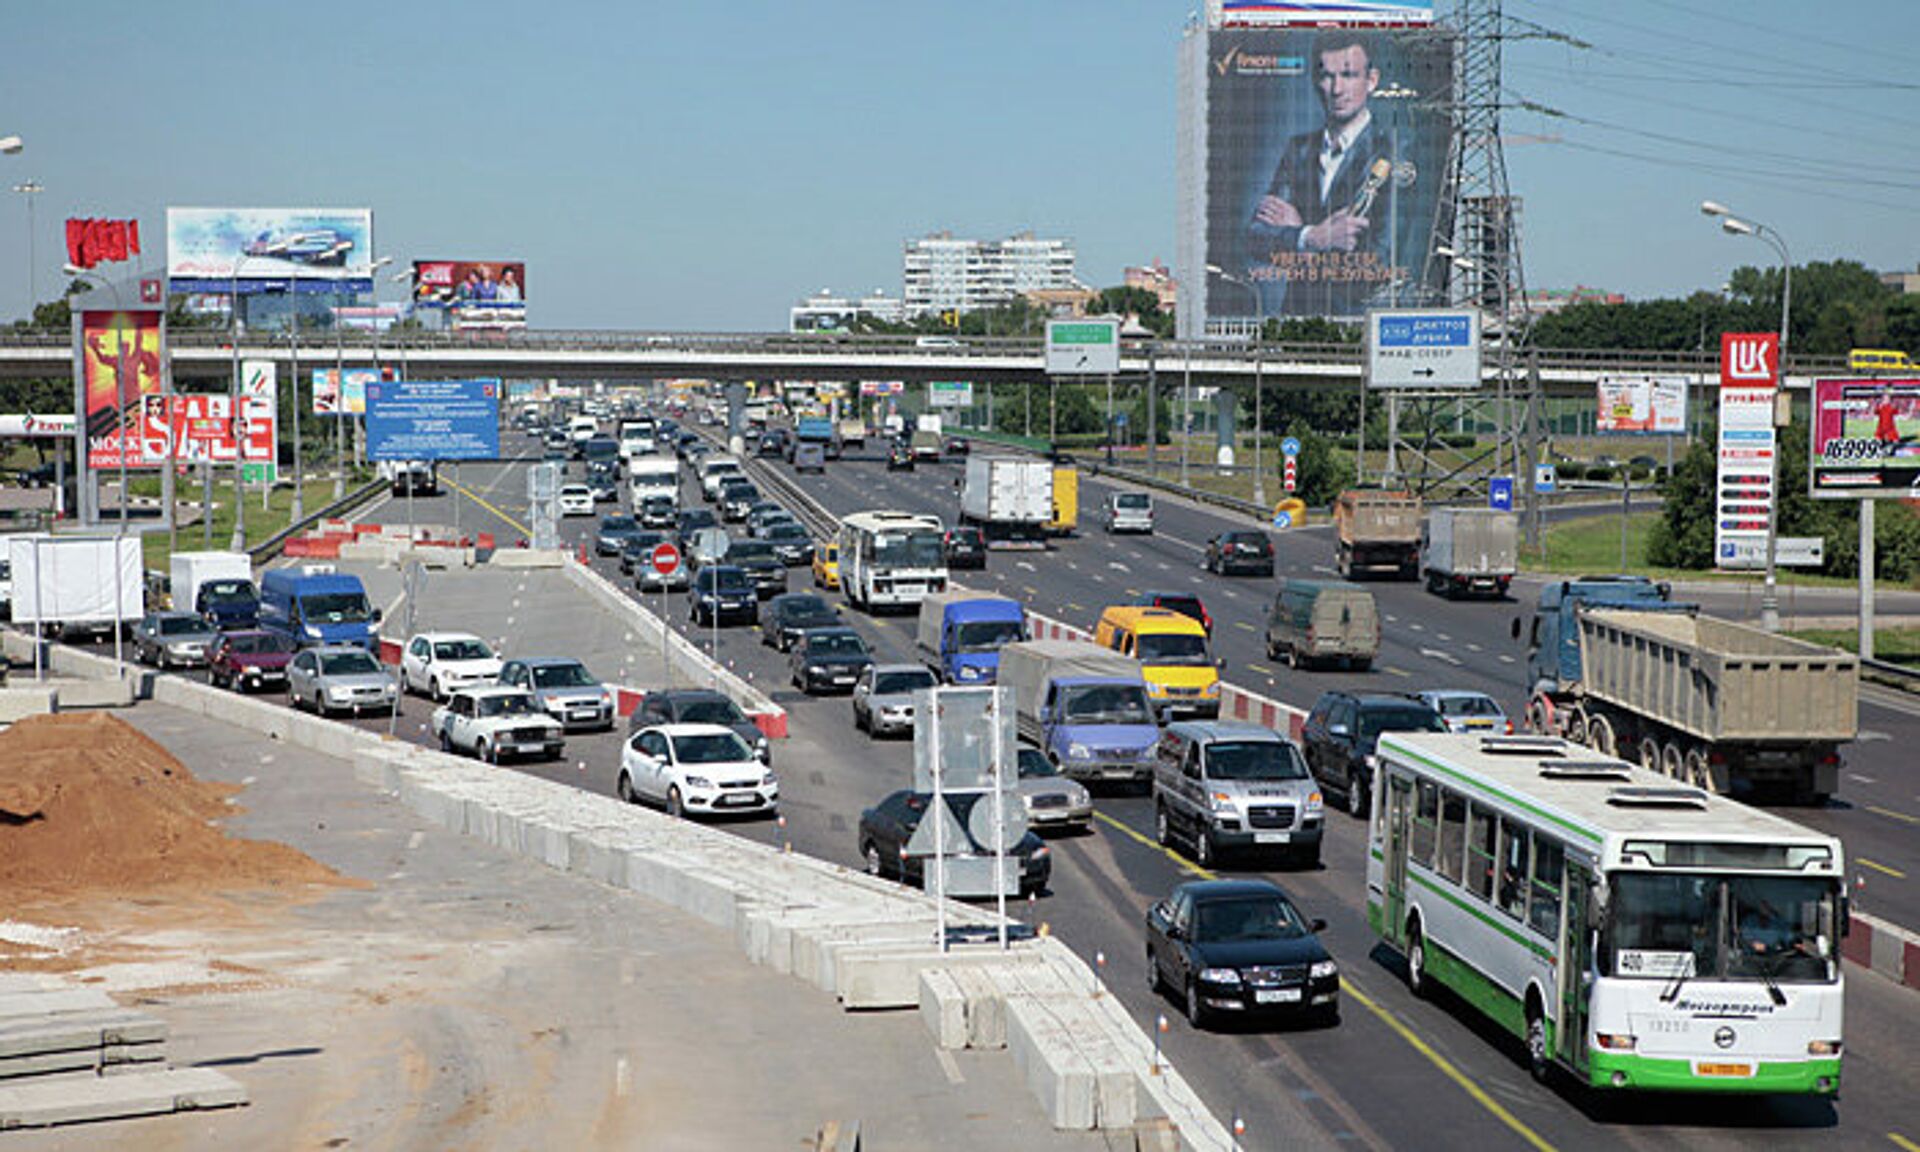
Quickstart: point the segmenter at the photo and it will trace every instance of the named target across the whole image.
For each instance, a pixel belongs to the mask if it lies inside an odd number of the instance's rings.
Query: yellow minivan
[[[1202,625],[1187,615],[1164,608],[1115,606],[1104,609],[1096,627],[1095,644],[1139,660],[1150,698],[1163,714],[1215,718],[1220,711],[1220,685],[1217,666]]]

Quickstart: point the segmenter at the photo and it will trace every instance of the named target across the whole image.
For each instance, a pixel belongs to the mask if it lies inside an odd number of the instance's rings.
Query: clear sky
[[[162,256],[165,206],[371,206],[378,253],[402,264],[424,258],[525,260],[531,321],[539,327],[763,330],[784,327],[787,306],[813,290],[900,292],[901,242],[940,229],[987,239],[1027,230],[1076,242],[1082,280],[1115,285],[1124,265],[1173,259],[1175,50],[1190,4],[1150,0],[986,0],[969,5],[831,0],[812,3],[424,3],[15,0],[0,7],[0,133],[26,137],[24,153],[0,158],[0,185],[35,179],[39,295],[58,282],[67,215],[138,216],[151,257]],[[1507,0],[1507,17],[1592,46],[1525,37],[1507,43],[1508,93],[1562,115],[1513,110],[1505,122],[1512,190],[1524,199],[1523,238],[1529,287],[1597,286],[1643,297],[1717,286],[1736,264],[1772,262],[1763,244],[1723,235],[1696,208],[1715,197],[1781,231],[1798,261],[1849,257],[1884,270],[1920,264],[1920,81],[1906,65],[1920,17],[1910,0],[1853,0],[1820,6],[1786,0]],[[26,197],[0,202],[0,319],[21,316],[28,293]]]

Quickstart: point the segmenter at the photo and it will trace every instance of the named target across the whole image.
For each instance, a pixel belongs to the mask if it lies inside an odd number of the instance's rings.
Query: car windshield
[[[731,731],[673,737],[673,744],[676,760],[682,764],[704,764],[738,762],[752,759],[752,754],[740,737]]]
[[[1307,779],[1309,775],[1301,755],[1293,745],[1274,740],[1215,741],[1205,748],[1206,769],[1208,777],[1218,780],[1262,781]]]
[[[1023,779],[1046,779],[1059,777],[1059,771],[1039,750],[1027,747],[1020,747],[1018,754],[1018,778]]]
[[[890,672],[876,676],[873,690],[876,695],[904,694],[934,687],[937,682],[930,671],[921,669],[908,671]]]
[[[320,667],[323,674],[331,676],[338,676],[372,674],[382,674],[383,670],[379,663],[368,653],[361,651],[327,654],[320,658]]]
[[[657,531],[637,531],[627,537],[625,548],[629,551],[639,552],[643,551],[650,552],[656,546],[665,540],[664,535]]]
[[[258,601],[251,582],[237,580],[224,580],[211,582],[203,586],[200,594],[202,598],[210,604],[219,604],[240,602],[251,603]]]
[[[158,619],[158,630],[161,635],[182,635],[207,631],[206,626],[199,618],[189,617],[163,617]]]
[[[809,658],[840,656],[864,656],[868,654],[865,644],[857,634],[841,632],[810,635],[807,641],[807,654]]]
[[[1066,722],[1099,722],[1137,724],[1153,723],[1153,714],[1143,686],[1129,684],[1078,686],[1067,690],[1063,710]]]
[[[533,666],[532,673],[534,687],[541,688],[594,687],[599,683],[579,662]]]
[[[490,658],[492,654],[485,644],[475,639],[460,639],[433,643],[432,650],[433,658],[439,660],[480,660]]]
[[[717,522],[712,512],[707,509],[698,509],[681,513],[681,526],[683,530],[692,531],[700,528],[716,526]]]
[[[230,638],[229,647],[231,652],[239,654],[276,654],[292,652],[291,642],[278,634],[261,632],[236,635]]]
[[[560,490],[561,498],[586,499],[591,499],[591,490],[585,485],[574,484],[563,486]]]
[[[308,622],[340,623],[364,623],[371,619],[371,610],[364,595],[358,592],[343,592],[308,595],[301,600],[303,615]]]
[[[709,570],[713,572],[711,588],[718,593],[751,593],[751,586],[745,573],[739,569]]]
[[[1442,716],[1483,716],[1498,717],[1503,715],[1500,709],[1490,698],[1479,695],[1440,696],[1435,703]]]
[[[656,513],[673,508],[675,500],[670,496],[662,494],[646,496],[643,501],[642,506],[645,511]]]
[[[794,597],[782,602],[781,611],[789,617],[800,619],[834,615],[834,609],[823,599],[816,596]]]
[[[1370,741],[1385,732],[1447,731],[1445,723],[1438,713],[1422,705],[1410,704],[1405,706],[1373,706],[1361,708],[1359,717],[1360,737]]]
[[[960,624],[956,632],[961,652],[982,652],[995,651],[1005,644],[1021,641],[1022,637],[1022,623],[1014,620],[999,620],[995,621],[977,621]]]
[[[803,540],[807,538],[807,532],[802,526],[790,521],[775,521],[767,525],[765,529],[765,538],[774,541],[782,541]]]
[[[1290,903],[1279,897],[1258,895],[1210,900],[1196,906],[1194,938],[1201,943],[1219,943],[1241,941],[1298,939],[1308,934],[1308,928]]]
[[[733,701],[723,698],[700,699],[685,703],[680,709],[678,718],[681,722],[732,725],[744,722],[745,718]]]
[[[602,532],[621,532],[633,530],[637,525],[636,521],[630,516],[610,516],[602,519],[600,527]]]
[[[1131,510],[1146,510],[1150,505],[1150,499],[1145,493],[1122,493],[1115,496],[1115,506],[1120,509]]]
[[[1832,880],[1784,876],[1617,872],[1611,875],[1607,925],[1599,958],[1603,975],[1667,979],[1692,978],[1770,981],[1823,982],[1834,980],[1835,885]]]
[[[747,563],[771,561],[775,559],[771,545],[765,543],[752,541],[734,541],[728,548],[726,556],[729,563]]]
[[[874,558],[876,565],[904,568],[938,568],[944,565],[944,553],[940,530],[929,528],[924,528],[903,532],[883,532],[875,535]]]
[[[1144,664],[1167,665],[1210,665],[1212,661],[1205,636],[1173,633],[1142,633],[1137,638],[1136,656]]]
[[[535,714],[539,709],[532,696],[526,693],[512,693],[480,697],[477,701],[477,714],[482,717],[513,716]]]

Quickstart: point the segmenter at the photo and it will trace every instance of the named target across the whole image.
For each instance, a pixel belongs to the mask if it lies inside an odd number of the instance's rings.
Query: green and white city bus
[[[1842,845],[1832,837],[1553,737],[1400,733],[1379,740],[1367,879],[1369,918],[1377,934],[1403,952],[1415,994],[1439,982],[1524,1041],[1537,1078],[1557,1063],[1594,1088],[1835,1095],[1840,1087],[1844,986],[1838,940],[1847,918]]]

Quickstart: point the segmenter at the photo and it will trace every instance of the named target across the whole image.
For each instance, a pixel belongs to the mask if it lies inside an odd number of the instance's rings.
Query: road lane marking
[[[1868,805],[1866,810],[1895,820],[1914,825],[1920,826],[1920,817],[1915,816],[1876,806]]]
[[[958,1085],[965,1083],[964,1077],[955,1059],[949,1050],[942,1048],[936,1048],[936,1057],[941,1066],[943,1072],[951,1084]]]
[[[1908,1152],[1920,1152],[1920,1145],[1896,1132],[1888,1132],[1885,1137],[1896,1146]]]
[[[533,534],[532,529],[507,514],[494,505],[470,490],[450,480],[446,480],[447,485],[491,513],[523,535],[530,538]]]
[[[1245,667],[1249,670],[1271,678],[1278,674],[1273,669],[1258,663],[1249,662]]]
[[[1877,862],[1866,857],[1856,856],[1855,859],[1857,863],[1874,870],[1897,879],[1906,879],[1906,873],[1900,870]]]
[[[1110,570],[1126,573],[1130,571],[1126,564],[1115,561],[1111,561],[1107,564]]]
[[[1462,662],[1450,653],[1437,649],[1423,647],[1418,650],[1423,657],[1449,664],[1458,667]]]
[[[1469,642],[1467,645],[1468,650],[1472,652],[1479,652],[1483,650],[1481,645]]]
[[[1078,612],[1084,612],[1085,610],[1079,603],[1069,602],[1065,606],[1069,611]]]
[[[1877,783],[1877,778],[1865,776],[1857,773],[1849,773],[1849,778],[1857,783],[1870,786]]]
[[[1388,674],[1403,678],[1410,678],[1412,674],[1405,670],[1395,667],[1389,666],[1382,669]]]
[[[1532,1147],[1542,1152],[1554,1152],[1554,1147],[1517,1118],[1470,1078],[1422,1039],[1392,1012],[1360,990],[1344,973],[1340,979],[1342,991],[1350,998],[1364,1007],[1477,1103]],[[1220,879],[1218,874],[1191,862],[1174,851],[1096,807],[1094,815],[1097,820],[1151,850],[1159,852],[1181,869],[1200,878],[1209,880]]]
[[[1502,663],[1511,664],[1515,663],[1515,658],[1510,655],[1502,654],[1498,656],[1498,660]]]
[[[1235,621],[1235,627],[1250,632],[1256,631],[1253,625],[1242,621]]]

